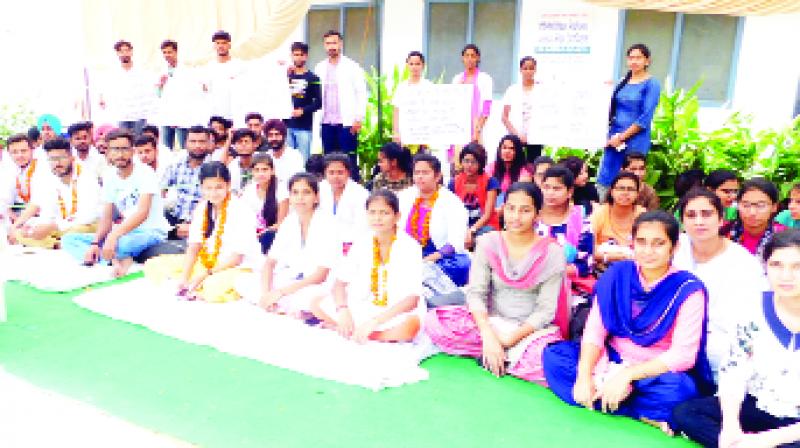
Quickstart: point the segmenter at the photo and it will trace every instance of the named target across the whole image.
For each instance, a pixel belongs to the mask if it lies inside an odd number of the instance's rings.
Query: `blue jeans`
[[[355,180],[359,180],[360,176],[357,161],[358,135],[351,133],[351,128],[338,124],[321,124],[320,131],[324,154],[328,154],[334,152],[341,152],[349,156],[351,163],[351,177]]]
[[[287,145],[296,149],[303,155],[304,161],[307,161],[310,156],[312,133],[310,130],[295,128],[288,128],[287,139]]]
[[[181,149],[182,148],[185,148],[186,139],[187,135],[187,128],[176,127],[174,126],[162,126],[161,131],[162,139],[164,144],[171,150],[175,150],[175,142],[176,136]]]
[[[117,124],[119,124],[119,128],[123,129],[127,129],[133,132],[135,137],[142,133],[141,132],[146,123],[146,119],[138,119],[140,120],[126,121],[121,121]]]
[[[137,256],[145,250],[150,247],[160,243],[166,239],[166,235],[163,231],[151,229],[135,229],[130,232],[122,236],[118,240],[115,254],[115,258],[119,259],[132,258]],[[76,233],[72,234],[67,234],[62,237],[61,243],[62,249],[78,260],[84,260],[85,255],[95,238],[95,233]],[[106,262],[111,260],[101,260]]]

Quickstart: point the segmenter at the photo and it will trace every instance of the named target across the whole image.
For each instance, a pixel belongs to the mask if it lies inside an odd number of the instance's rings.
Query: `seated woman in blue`
[[[720,367],[718,396],[691,400],[677,406],[673,411],[674,428],[705,447],[800,447],[800,230],[788,230],[776,234],[767,244],[764,250],[767,274],[772,291],[753,298],[749,306],[743,307],[729,356]]]
[[[637,152],[646,155],[651,147],[651,125],[656,107],[659,101],[661,88],[659,82],[647,72],[650,61],[650,50],[643,44],[634,44],[626,52],[628,71],[626,75],[616,87],[612,95],[609,111],[609,124],[608,139],[601,162],[598,175],[598,190],[602,200],[608,190],[612,181],[619,172],[628,153]]]
[[[703,387],[711,378],[704,351],[706,295],[702,282],[687,271],[676,271],[671,264],[679,233],[679,226],[675,218],[662,210],[643,213],[634,223],[634,260],[624,260],[613,264],[597,282],[595,296],[580,345],[576,342],[562,342],[547,346],[543,355],[545,377],[552,391],[565,402],[639,419],[656,425],[667,431],[673,407],[698,395],[698,383],[688,372],[694,368],[703,380]]]
[[[468,213],[460,198],[446,188],[440,186],[442,174],[439,159],[429,154],[416,154],[413,163],[413,185],[397,194],[400,201],[401,222],[406,232],[422,246],[424,260],[435,263],[458,287],[466,284],[470,265],[468,256],[465,252],[464,244],[468,226]]]

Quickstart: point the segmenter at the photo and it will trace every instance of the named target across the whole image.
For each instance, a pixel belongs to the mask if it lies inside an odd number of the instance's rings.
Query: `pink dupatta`
[[[485,236],[490,239],[490,244],[485,245],[485,254],[490,266],[500,279],[508,285],[518,289],[529,289],[542,282],[542,274],[547,261],[548,248],[551,243],[557,244],[555,240],[549,237],[543,238],[532,247],[527,258],[521,261],[519,265],[524,268],[523,272],[517,276],[509,275],[507,271],[509,258],[506,243],[499,232],[493,232]],[[560,328],[561,336],[568,339],[570,312],[570,308],[568,300],[570,288],[565,274],[562,279],[561,286],[557,300],[556,314],[553,323]]]

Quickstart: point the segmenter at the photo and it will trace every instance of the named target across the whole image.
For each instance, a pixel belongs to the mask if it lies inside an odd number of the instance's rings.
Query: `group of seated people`
[[[44,142],[42,157],[24,135],[11,136],[3,163],[11,181],[0,193],[7,206],[8,239],[13,243],[63,249],[84,264],[111,263],[117,276],[125,274],[136,259],[144,262],[144,275],[159,284],[171,279],[179,299],[212,302],[249,300],[262,309],[326,328],[355,341],[410,342],[426,336],[444,353],[472,357],[495,376],[508,374],[548,387],[566,403],[643,420],[670,433],[681,433],[707,446],[800,446],[800,183],[790,191],[787,211],[778,213],[780,198],[776,186],[763,178],[741,182],[734,173],[720,169],[705,176],[679,176],[685,187],[675,213],[659,210],[657,197],[645,181],[646,157],[631,153],[602,203],[589,179],[587,163],[574,155],[558,162],[543,156],[527,166],[520,141],[510,134],[500,141],[494,163],[487,165],[486,149],[474,142],[455,153],[461,169],[444,187],[441,160],[423,151],[413,156],[396,142],[383,146],[370,190],[355,181],[348,155],[325,154],[321,167],[305,169],[285,144],[286,126],[270,121],[258,132],[240,129],[232,133],[232,151],[216,152],[214,133],[201,126],[189,129],[186,153],[164,167],[159,160],[156,139],[114,128],[102,136],[104,155],[90,144],[92,131],[85,126],[69,127],[70,141],[56,137]],[[263,137],[267,150],[256,150]]]

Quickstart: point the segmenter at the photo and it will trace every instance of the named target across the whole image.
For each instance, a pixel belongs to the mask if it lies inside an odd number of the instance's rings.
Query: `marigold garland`
[[[25,177],[26,175],[26,193],[23,193],[21,184],[19,180],[19,176],[16,177],[16,189],[19,196],[25,203],[29,203],[31,196],[31,180],[36,164],[37,160],[34,159],[29,163]]]
[[[76,176],[72,179],[71,192],[71,202],[72,200],[71,208],[71,212],[67,216],[65,204],[60,192],[57,192],[58,196],[59,205],[62,217],[62,219],[67,219],[68,216],[71,217],[75,215],[77,211],[77,180],[81,173],[81,167],[79,164],[76,168]]]
[[[419,233],[418,226],[420,207],[424,200],[422,197],[418,197],[415,201],[412,209],[413,211],[411,221],[411,227],[412,237],[418,241],[422,247],[426,246],[430,237],[430,221],[433,207],[438,197],[439,193],[438,188],[430,198],[431,206],[431,210],[426,214],[423,225],[422,234]]]
[[[198,256],[204,267],[208,270],[212,269],[216,265],[222,243],[221,239],[223,234],[227,216],[227,209],[230,197],[229,193],[224,200],[221,207],[218,228],[215,238],[213,254],[209,254],[206,248],[208,228],[209,224],[207,211],[203,213],[202,238],[201,244]],[[206,202],[206,207],[212,206],[210,202]]]
[[[385,260],[381,258],[380,244],[377,237],[373,237],[373,264],[371,274],[371,291],[373,295],[373,304],[377,306],[387,306],[388,302],[388,296],[386,284],[388,275],[386,268],[389,262],[392,245],[397,237],[393,235],[390,243],[388,252]],[[382,277],[381,288],[379,291],[379,277]],[[379,274],[379,268],[382,268],[381,271]]]

